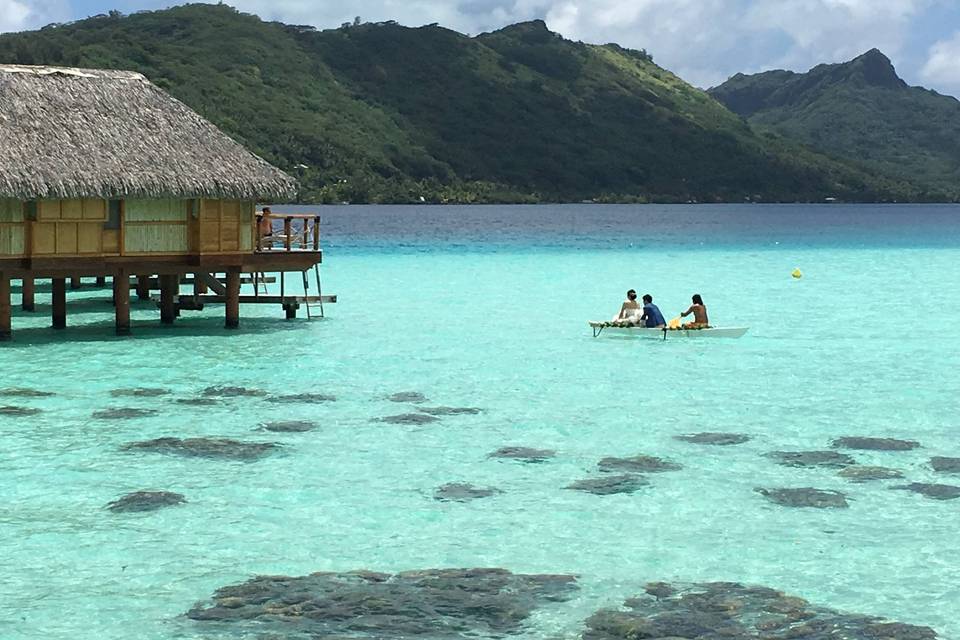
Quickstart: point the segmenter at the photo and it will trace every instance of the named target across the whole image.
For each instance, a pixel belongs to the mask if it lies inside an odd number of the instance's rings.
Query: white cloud
[[[24,29],[30,14],[30,9],[26,4],[17,0],[0,0],[0,32],[7,31],[16,31]]]
[[[63,21],[69,16],[70,12],[65,0],[0,0],[0,32],[17,31],[37,28],[53,22]]]
[[[921,72],[921,76],[928,81],[956,89],[960,89],[960,31],[956,31],[952,38],[935,43],[930,49],[928,58]]]

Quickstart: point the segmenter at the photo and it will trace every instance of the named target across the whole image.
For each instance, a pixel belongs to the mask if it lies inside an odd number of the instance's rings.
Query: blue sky
[[[717,84],[736,72],[754,72],[778,67],[803,71],[821,62],[845,61],[875,47],[887,53],[908,83],[923,85],[951,95],[960,95],[960,0],[352,0],[235,0],[229,4],[267,19],[332,28],[359,15],[365,21],[395,20],[413,26],[435,22],[471,34],[534,18],[544,18],[551,29],[567,37],[590,42],[616,42],[626,46],[647,49],[657,62],[703,88]],[[0,31],[35,28],[51,22],[72,20],[116,9],[126,13],[169,6],[172,2],[160,0],[0,0]]]

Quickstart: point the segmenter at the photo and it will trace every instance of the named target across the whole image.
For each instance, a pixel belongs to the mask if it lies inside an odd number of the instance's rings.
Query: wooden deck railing
[[[281,250],[286,251],[311,251],[316,252],[320,250],[320,216],[313,214],[256,214],[256,252]],[[262,234],[261,229],[263,219],[269,220],[271,234]],[[274,226],[275,220],[283,220],[283,232],[279,234]]]

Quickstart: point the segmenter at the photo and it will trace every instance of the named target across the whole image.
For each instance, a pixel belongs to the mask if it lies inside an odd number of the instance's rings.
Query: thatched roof
[[[148,81],[141,73],[0,64],[0,196],[24,200],[45,198],[196,197],[284,201],[295,196],[295,180],[241,146],[196,113]]]

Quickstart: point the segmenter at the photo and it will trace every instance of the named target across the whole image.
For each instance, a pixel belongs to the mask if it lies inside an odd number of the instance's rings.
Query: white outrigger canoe
[[[590,321],[589,324],[592,329],[595,338],[604,335],[623,337],[641,337],[665,340],[673,338],[739,338],[747,333],[749,327],[714,327],[695,329],[648,328],[627,322],[617,321]]]

